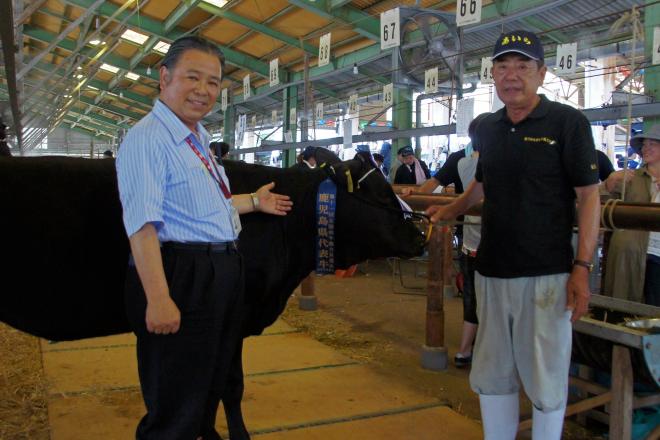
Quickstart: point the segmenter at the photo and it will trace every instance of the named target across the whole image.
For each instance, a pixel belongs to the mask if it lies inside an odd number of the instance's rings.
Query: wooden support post
[[[429,258],[428,265],[427,302],[426,323],[426,337],[425,344],[422,348],[422,368],[434,370],[445,370],[447,366],[447,351],[444,345],[444,307],[443,303],[444,279],[444,260],[451,257],[451,253],[447,254],[445,244],[449,226],[433,228],[428,247]]]
[[[443,228],[445,236],[444,239],[444,253],[445,257],[443,260],[444,279],[443,290],[445,297],[452,297],[456,295],[456,291],[453,283],[452,276],[454,275],[453,264],[453,235],[451,227]]]
[[[612,354],[612,368],[611,372],[612,384],[612,393],[613,397],[610,406],[610,415],[609,438],[612,440],[626,440],[631,438],[632,422],[633,396],[633,376],[629,348],[618,345],[613,345]]]
[[[300,287],[301,291],[301,295],[299,298],[299,307],[301,310],[312,311],[317,309],[317,298],[315,294],[314,272],[312,272],[302,281]]]

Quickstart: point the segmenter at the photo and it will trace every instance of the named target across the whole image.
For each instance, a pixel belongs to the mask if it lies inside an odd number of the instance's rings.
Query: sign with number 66
[[[456,24],[458,27],[476,23],[479,23],[481,20],[482,0],[457,0],[456,9]]]

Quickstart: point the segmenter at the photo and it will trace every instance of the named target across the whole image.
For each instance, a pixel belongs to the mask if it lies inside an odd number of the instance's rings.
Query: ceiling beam
[[[379,19],[351,6],[343,6],[332,9],[328,3],[328,0],[289,0],[290,3],[330,20],[338,20],[352,27],[354,31],[374,41],[380,41],[380,24]]]
[[[163,33],[167,33],[174,29],[187,14],[199,4],[201,0],[182,0],[178,6],[166,17],[163,23]]]

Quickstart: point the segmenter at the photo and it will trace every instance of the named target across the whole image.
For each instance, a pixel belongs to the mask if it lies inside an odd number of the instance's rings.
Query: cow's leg
[[[230,367],[225,392],[222,399],[229,432],[229,436],[231,440],[249,440],[250,436],[244,423],[241,406],[244,389],[244,378],[242,364],[242,351],[243,343],[241,339],[235,354]]]

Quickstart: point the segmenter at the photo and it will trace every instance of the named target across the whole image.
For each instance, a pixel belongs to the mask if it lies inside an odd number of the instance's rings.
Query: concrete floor
[[[339,348],[330,346],[280,320],[260,336],[247,339],[245,346],[246,389],[243,407],[247,426],[255,439],[322,439],[326,440],[365,439],[481,439],[481,428],[477,422],[453,410],[445,397],[435,392],[430,392],[384,369],[382,363]],[[52,440],[84,439],[89,438],[109,440],[134,438],[134,429],[144,410],[138,384],[135,355],[135,340],[131,334],[54,344],[42,341],[43,368],[49,387],[49,418]],[[319,290],[346,289],[354,281],[365,282],[380,290],[390,282],[386,272],[369,276],[359,275],[353,280],[341,280],[330,277],[318,281]],[[423,302],[423,297],[396,296],[396,301]],[[218,432],[227,433],[222,409],[218,418]],[[310,319],[325,312],[317,311],[305,316]],[[388,287],[383,294],[391,295]],[[423,314],[417,318],[423,324]]]

